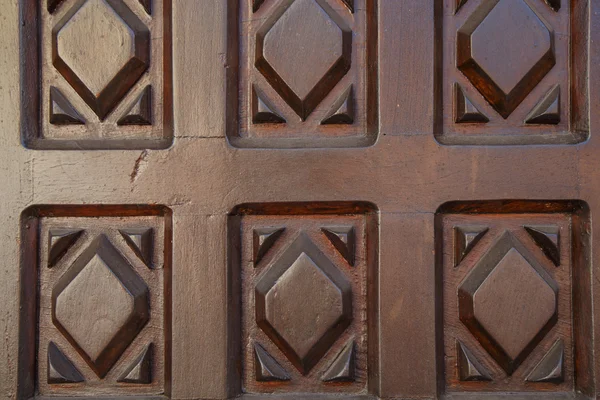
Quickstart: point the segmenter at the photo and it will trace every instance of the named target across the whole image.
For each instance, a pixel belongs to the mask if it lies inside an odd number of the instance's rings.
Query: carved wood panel
[[[233,145],[241,147],[353,147],[370,145],[377,139],[377,122],[376,69],[377,47],[376,29],[377,15],[374,0],[266,0],[244,1],[230,0],[232,9],[239,9],[239,15],[234,12],[230,15],[230,32],[239,32],[239,37],[231,37],[232,58],[238,67],[229,76],[230,91],[228,118],[228,139]]]
[[[600,377],[600,296],[600,232],[591,220],[600,208],[600,147],[594,127],[599,121],[600,71],[600,0],[13,0],[4,2],[0,14],[0,189],[0,399],[86,398],[187,399],[400,399],[481,400],[517,399],[588,400],[598,397]]]
[[[164,209],[152,208],[141,210],[95,207],[44,207],[28,210],[23,217],[23,252],[30,255],[23,264],[24,283],[35,282],[39,288],[37,295],[24,300],[28,327],[23,327],[36,335],[36,342],[30,345],[38,353],[32,354],[32,376],[37,376],[36,388],[40,395],[84,396],[95,395],[135,395],[164,394],[168,386],[170,359],[170,349],[167,339],[170,334],[170,255],[170,223]]]
[[[443,333],[443,360],[445,392],[569,392],[585,389],[585,383],[589,378],[589,372],[585,367],[585,338],[589,333],[580,318],[588,319],[592,316],[581,313],[592,305],[588,284],[590,277],[589,265],[580,251],[586,247],[585,229],[589,223],[584,204],[567,205],[555,204],[558,208],[553,212],[540,212],[541,204],[524,205],[518,214],[509,211],[498,202],[475,214],[461,212],[468,204],[451,205],[447,213],[440,215],[441,267],[438,278],[443,284],[440,300],[443,304],[443,313],[440,317]]]
[[[241,339],[234,351],[241,352],[242,368],[240,384],[242,393],[298,393],[302,392],[325,393],[351,393],[372,392],[375,386],[370,380],[376,370],[376,314],[369,302],[375,301],[377,295],[375,247],[377,242],[374,216],[370,215],[373,210],[365,205],[358,205],[361,212],[344,215],[336,212],[296,215],[286,206],[255,205],[250,208],[244,207],[241,216],[232,216],[230,225],[233,244],[239,240],[239,262],[231,267],[240,285],[232,291],[241,290]],[[272,207],[271,212],[265,213],[265,207]]]
[[[109,0],[55,0],[33,1],[23,1],[21,10],[25,24],[22,29],[22,64],[26,71],[23,76],[23,109],[26,116],[21,123],[23,141],[28,147],[45,149],[116,148],[164,148],[170,145],[173,134],[171,66],[171,1]]]
[[[586,46],[588,1],[567,1],[551,2],[544,0],[527,1],[523,0],[444,0],[439,2],[439,33],[438,50],[441,62],[439,81],[442,93],[439,97],[436,134],[437,140],[447,144],[497,144],[574,143],[586,140],[589,128],[588,116],[587,67],[587,53]]]

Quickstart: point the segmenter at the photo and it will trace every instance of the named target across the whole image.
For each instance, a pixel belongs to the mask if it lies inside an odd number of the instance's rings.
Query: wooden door
[[[6,0],[1,8],[0,221],[0,398],[114,397],[191,399],[262,398],[376,398],[401,399],[596,398],[600,374],[600,324],[598,316],[600,233],[591,222],[600,209],[600,144],[595,127],[598,122],[600,2],[586,0]]]

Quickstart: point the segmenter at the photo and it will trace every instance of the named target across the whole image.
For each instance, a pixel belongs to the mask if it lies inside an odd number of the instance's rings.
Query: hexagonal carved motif
[[[553,33],[538,16],[530,6],[522,0],[490,0],[482,3],[480,7],[457,33],[457,66],[486,99],[503,117],[507,118],[538,84],[555,64]]]
[[[52,63],[102,121],[116,105],[134,85],[147,69],[150,57],[150,34],[148,28],[121,0],[88,0],[72,8],[54,28],[52,38]]]
[[[557,321],[557,298],[558,286],[523,245],[509,232],[505,232],[483,257],[479,261],[475,267],[458,288],[459,310],[460,319],[478,339],[482,345],[507,373],[511,374],[530,353]]]
[[[302,233],[285,251],[272,268],[261,278],[256,287],[256,322],[265,332],[282,350],[294,365],[304,374],[308,373],[349,325],[352,318],[352,295],[350,285],[344,276],[306,235]]]
[[[286,7],[281,7],[281,10],[262,27],[257,36],[256,45],[256,67],[279,94],[302,119],[306,118],[350,69],[352,44],[352,33],[343,20],[337,16],[327,3],[321,0],[295,0]],[[313,45],[318,42],[318,46]]]
[[[149,317],[149,301],[148,287],[119,252],[114,247],[106,236],[101,235],[80,255],[71,267],[61,278],[53,290],[52,303],[52,315],[54,323],[100,377],[104,377],[148,321]]]

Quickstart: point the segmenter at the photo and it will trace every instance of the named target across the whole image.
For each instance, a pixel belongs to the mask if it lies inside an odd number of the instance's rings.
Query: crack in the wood
[[[130,175],[130,182],[133,183],[137,180],[140,174],[145,168],[147,161],[148,151],[144,150],[136,160],[131,174]]]

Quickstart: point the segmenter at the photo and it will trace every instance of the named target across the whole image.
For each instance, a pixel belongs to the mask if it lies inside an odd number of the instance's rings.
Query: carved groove
[[[325,125],[334,124],[352,124],[354,121],[354,105],[353,90],[350,86],[334,104],[331,111],[325,117],[321,123]]]
[[[47,0],[47,8],[48,12],[53,13],[55,12],[60,5],[64,0]]]
[[[281,228],[263,228],[255,229],[253,233],[253,250],[255,266],[259,264],[262,259],[273,245],[279,238],[285,230],[285,228]]]
[[[47,379],[49,384],[72,383],[84,382],[84,378],[74,365],[62,352],[56,345],[54,342],[50,342],[48,346],[48,350],[47,367],[48,375]]]
[[[118,125],[152,125],[152,89],[150,85],[148,85],[134,102],[132,105],[118,121]]]
[[[455,2],[455,9],[454,13],[456,14],[460,9],[468,0],[454,0]]]
[[[139,0],[148,15],[151,15],[152,13],[152,0]]]
[[[336,357],[322,377],[322,381],[327,382],[353,382],[355,379],[355,346],[354,341],[350,341]]]
[[[289,381],[291,378],[285,369],[270,355],[267,352],[264,348],[257,343],[254,344],[255,375],[257,381],[265,382],[276,381]]]
[[[526,118],[526,124],[556,124],[560,123],[560,88],[557,84],[550,92],[546,94],[538,104],[534,108]]]
[[[455,95],[454,99],[455,119],[455,123],[484,123],[489,122],[488,117],[483,114],[464,93],[463,89],[461,88],[459,84],[455,83],[454,88]]]
[[[119,231],[129,246],[142,261],[150,268],[152,268],[152,259],[154,247],[154,233],[152,228],[137,228],[135,229],[128,229]]]
[[[252,5],[253,11],[253,12],[257,12],[259,8],[260,8],[264,1],[265,0],[252,0],[253,2],[253,7]]]
[[[477,244],[487,232],[489,228],[482,226],[458,226],[454,228],[454,248],[455,252],[454,261],[456,267]]]
[[[556,266],[560,266],[559,236],[560,232],[558,226],[525,226],[525,229],[531,236],[544,253]]]
[[[351,13],[354,13],[354,0],[342,0],[343,4],[348,8]]]
[[[558,12],[560,10],[561,6],[561,0],[544,0],[546,4],[551,7],[554,11]]]
[[[150,384],[152,381],[152,366],[153,348],[152,344],[149,344],[136,359],[132,365],[122,374],[117,382],[139,384]]]
[[[460,381],[492,381],[491,377],[489,373],[474,356],[471,352],[465,345],[458,340],[456,344],[457,352],[457,364]]]
[[[51,268],[56,265],[83,233],[83,230],[61,229],[54,229],[49,231],[49,246],[48,267]]]
[[[345,258],[349,265],[354,266],[355,240],[354,230],[352,226],[348,227],[333,227],[323,228],[322,231],[327,237],[341,255]]]
[[[564,380],[564,345],[562,340],[558,340],[538,364],[534,368],[531,373],[527,376],[526,380],[530,382],[539,382],[562,383]]]
[[[278,112],[274,111],[273,107],[267,104],[262,95],[253,87],[252,94],[252,122],[256,124],[257,123],[285,123],[285,120]]]
[[[78,125],[85,124],[85,120],[74,107],[58,89],[54,87],[50,87],[50,123],[58,125]]]

